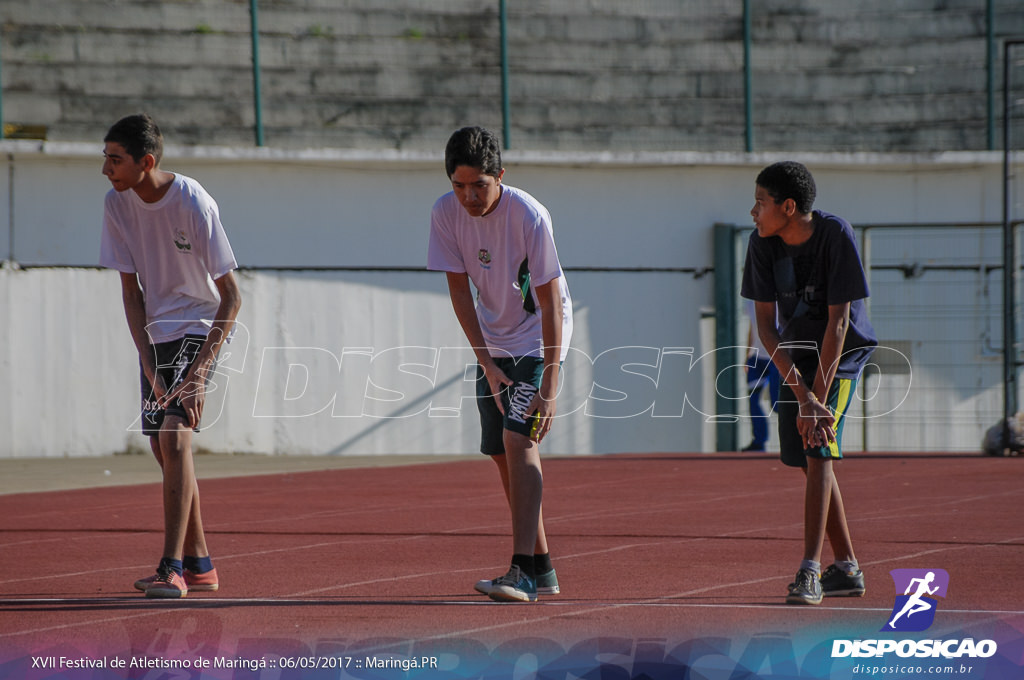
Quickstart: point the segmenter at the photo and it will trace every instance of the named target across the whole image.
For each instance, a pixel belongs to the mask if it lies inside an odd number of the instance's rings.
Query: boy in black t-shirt
[[[863,368],[877,343],[864,303],[869,294],[852,227],[844,219],[812,208],[817,189],[809,170],[798,162],[779,162],[766,168],[756,177],[755,204],[751,211],[757,231],[749,239],[741,296],[755,301],[759,336],[784,380],[778,405],[781,458],[785,465],[803,468],[806,473],[804,559],[786,598],[789,604],[819,604],[823,596],[864,595],[864,579],[854,553],[833,461],[842,458],[840,445],[845,415]],[[821,574],[821,553],[826,533],[834,553],[835,563]]]

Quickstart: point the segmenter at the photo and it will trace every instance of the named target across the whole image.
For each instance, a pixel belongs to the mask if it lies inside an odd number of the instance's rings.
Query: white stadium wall
[[[479,426],[466,369],[473,363],[449,304],[443,275],[424,271],[430,205],[448,187],[440,154],[169,147],[162,166],[197,178],[215,197],[242,271],[238,274],[244,298],[237,335],[223,357],[197,446],[212,451],[289,455],[468,454],[477,451]],[[537,155],[508,152],[505,181],[535,194],[552,212],[557,242],[574,301],[575,329],[559,405],[559,419],[544,447],[551,455],[715,450],[714,407],[712,224],[749,224],[755,172],[779,156],[711,153]],[[0,141],[0,211],[7,223],[0,245],[0,457],[92,456],[147,447],[142,435],[133,431],[138,405],[138,363],[123,316],[117,274],[96,268],[106,180],[100,173],[101,145]],[[923,156],[792,154],[813,169],[819,186],[818,206],[858,222],[976,222],[1001,220],[1000,155],[967,153]],[[848,444],[856,449],[859,434],[852,432]]]

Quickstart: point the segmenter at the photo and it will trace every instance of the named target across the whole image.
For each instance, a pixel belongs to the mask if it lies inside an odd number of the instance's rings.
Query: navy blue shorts
[[[169,391],[179,384],[188,373],[206,339],[203,335],[187,335],[179,339],[152,345],[157,373],[163,377],[164,383]],[[176,400],[164,409],[158,407],[153,393],[153,389],[140,363],[142,407],[142,420],[143,434],[150,436],[159,435],[165,416],[170,415],[179,416],[187,422],[188,416],[180,401]],[[199,432],[198,427],[193,430]]]
[[[499,411],[481,366],[477,366],[477,402],[481,424],[481,453],[488,455],[504,455],[503,431],[507,429],[531,438],[536,435],[537,419],[535,414],[525,412],[539,389],[544,369],[543,358],[526,356],[493,358],[497,365],[514,384],[502,388],[500,394],[504,415]]]
[[[856,389],[857,379],[834,378],[825,403],[832,410],[836,419],[834,426],[836,433],[836,441],[824,446],[805,449],[796,424],[799,408],[795,395],[787,385],[781,386],[779,402],[777,406],[779,417],[780,454],[781,460],[785,465],[793,467],[807,467],[807,457],[827,459],[842,459],[841,441],[848,408]]]

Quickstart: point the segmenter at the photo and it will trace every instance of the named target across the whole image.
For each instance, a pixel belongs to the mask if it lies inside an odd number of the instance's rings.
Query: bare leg
[[[832,479],[831,500],[829,505],[826,528],[826,532],[836,561],[856,561],[842,497],[836,476],[833,469]]]
[[[195,557],[208,557],[209,553],[205,538],[201,517],[200,500],[197,481],[195,483],[192,495],[192,503],[185,535],[184,554]],[[163,470],[163,455],[160,448],[159,437],[150,437],[152,451],[159,465]]]
[[[826,526],[834,480],[831,459],[807,457],[804,517],[804,559],[821,563],[821,553],[826,531]]]
[[[208,556],[201,518],[198,490],[191,447],[192,431],[183,419],[172,416],[167,416],[154,452],[163,469],[163,483],[165,540],[163,556],[180,560],[185,553],[198,557]]]
[[[546,552],[546,538],[542,547],[540,543],[541,509],[543,486],[543,479],[539,451],[537,443],[520,434],[506,430],[504,432],[505,458],[508,483],[508,497],[512,515],[513,543],[513,552],[517,554],[533,555],[539,546]]]
[[[505,494],[511,509],[511,500],[509,488],[509,478],[505,455],[490,456],[495,462],[498,468]],[[537,538],[534,550],[534,554],[546,554],[549,552],[543,520],[543,510],[541,506],[538,522],[537,531]]]

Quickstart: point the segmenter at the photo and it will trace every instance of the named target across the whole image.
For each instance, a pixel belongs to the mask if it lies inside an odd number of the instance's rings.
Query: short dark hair
[[[458,166],[467,166],[478,169],[484,174],[497,177],[501,174],[502,165],[499,140],[496,135],[483,127],[462,127],[452,134],[448,141],[445,151],[445,167],[447,175],[450,179]]]
[[[816,196],[816,187],[813,177],[808,169],[800,163],[793,161],[785,161],[772,164],[761,171],[757,177],[756,184],[766,190],[778,204],[791,198],[795,201],[797,210],[805,214],[811,212]]]
[[[147,154],[153,155],[158,166],[162,158],[163,146],[163,138],[159,128],[155,122],[148,114],[142,113],[124,117],[111,126],[103,141],[120,144],[137,163]]]

